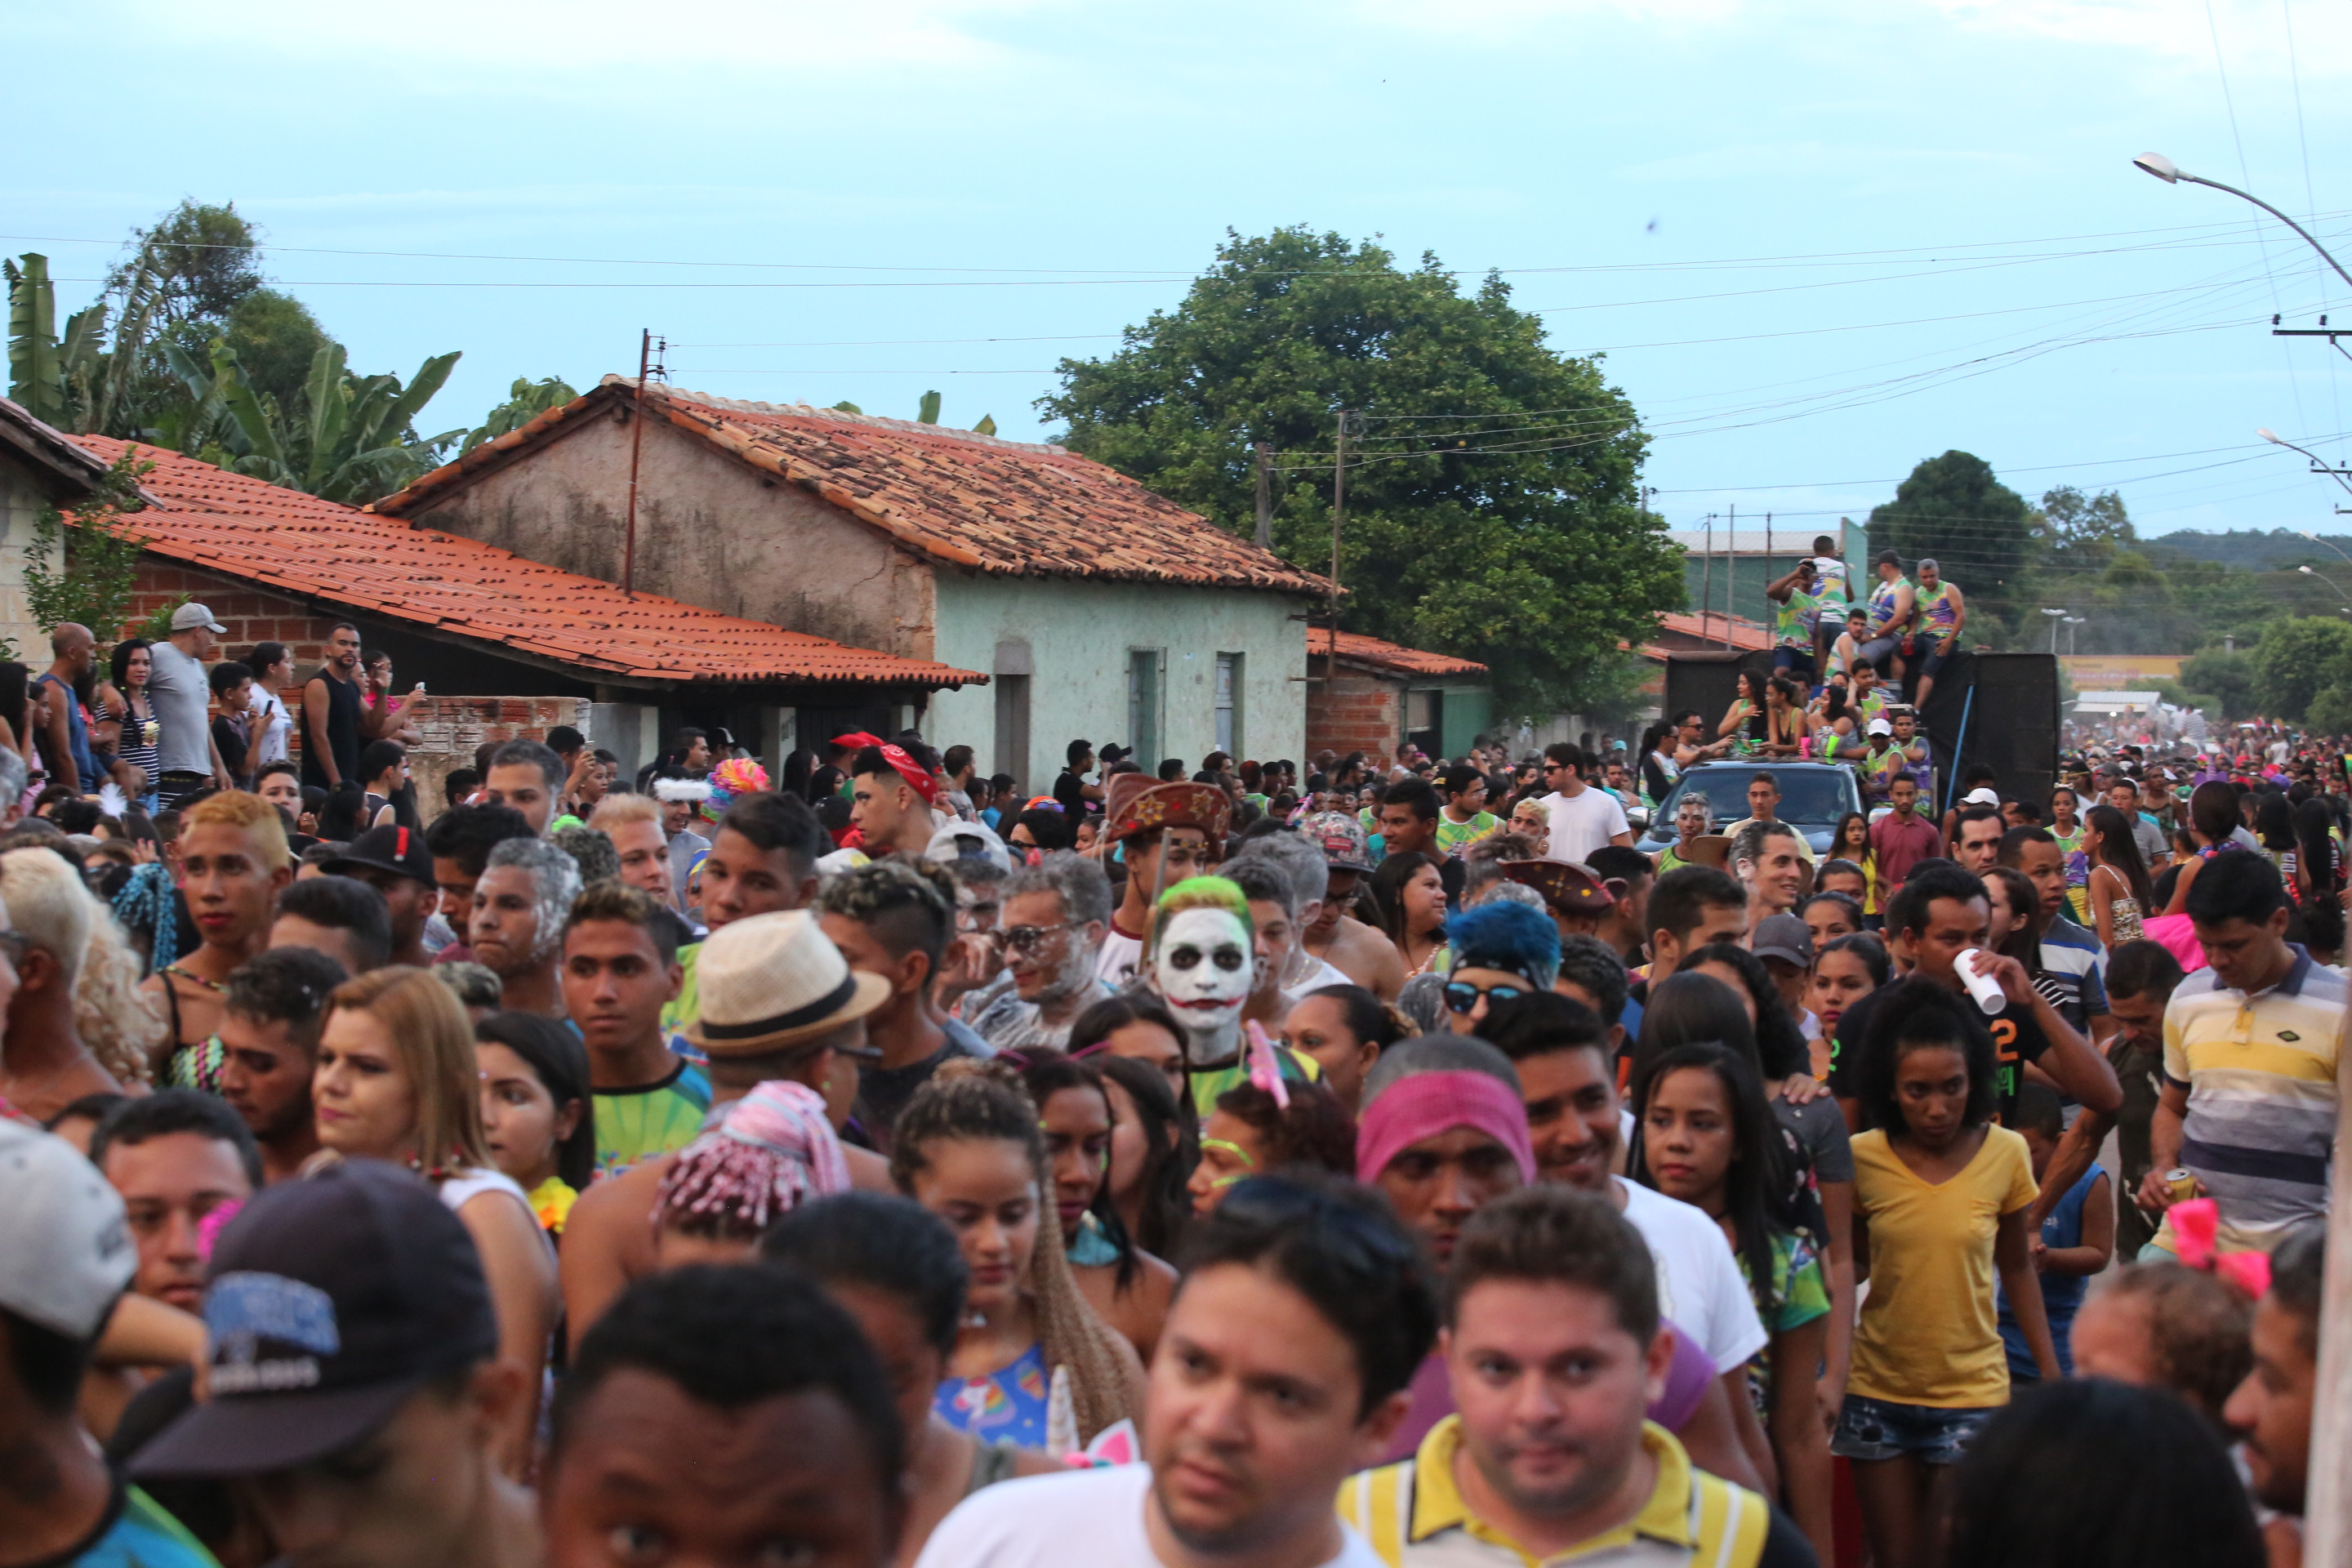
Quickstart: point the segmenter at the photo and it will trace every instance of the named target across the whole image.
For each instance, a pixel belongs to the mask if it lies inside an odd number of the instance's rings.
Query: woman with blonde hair
[[[1144,1370],[1131,1344],[1100,1318],[1081,1295],[1066,1253],[1038,1110],[1024,1090],[981,1068],[954,1074],[952,1063],[917,1093],[896,1122],[889,1170],[897,1186],[954,1230],[971,1274],[965,1312],[934,1408],[946,1422],[984,1441],[1006,1439],[1024,1447],[1045,1448],[1050,1436],[1082,1444],[1121,1419],[1140,1416]],[[1051,1415],[1064,1389],[1075,1432],[1056,1432]]]
[[[520,1403],[509,1430],[501,1436],[500,1459],[510,1474],[521,1475],[530,1451],[541,1370],[545,1362],[557,1306],[553,1254],[520,1186],[494,1167],[484,1135],[473,1031],[465,1010],[449,989],[428,970],[394,965],[347,982],[333,991],[316,1059],[312,1093],[320,1142],[331,1156],[376,1159],[405,1166],[426,1180],[471,1233],[483,1264],[498,1320],[501,1356],[530,1373],[534,1397]]]

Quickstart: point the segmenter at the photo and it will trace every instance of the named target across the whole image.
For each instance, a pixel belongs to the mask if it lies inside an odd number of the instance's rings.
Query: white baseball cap
[[[172,632],[176,633],[202,627],[218,635],[227,635],[226,626],[216,622],[208,607],[203,604],[192,602],[179,606],[173,613],[170,625]]]
[[[1873,735],[1892,735],[1891,723],[1883,718],[1870,720],[1866,727],[1866,733]]]
[[[1013,868],[1012,855],[998,835],[983,823],[954,820],[937,829],[927,846],[923,858],[943,866],[967,857],[984,858],[1009,874]]]
[[[1998,806],[2000,803],[2000,797],[1994,790],[1989,787],[1980,787],[1963,795],[1963,804]]]
[[[137,1258],[121,1199],[98,1169],[68,1142],[27,1124],[0,1119],[0,1188],[9,1198],[0,1208],[0,1306],[76,1341],[88,1341],[102,1327],[135,1272]]]

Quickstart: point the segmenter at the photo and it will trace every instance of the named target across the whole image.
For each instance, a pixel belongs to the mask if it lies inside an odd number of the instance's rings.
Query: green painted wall
[[[937,614],[934,658],[952,666],[996,674],[1003,644],[1025,645],[1031,664],[1028,756],[996,757],[997,697],[992,686],[940,692],[932,699],[924,733],[939,746],[971,743],[990,772],[1010,772],[1030,795],[1044,793],[1061,768],[1069,740],[1129,744],[1129,656],[1138,649],[1160,652],[1160,755],[1181,758],[1190,770],[1214,747],[1216,656],[1242,654],[1242,679],[1236,696],[1239,758],[1301,757],[1305,728],[1305,646],[1304,600],[1269,592],[968,574],[941,566],[934,575]],[[1151,768],[1160,757],[1138,759]]]
[[[1443,738],[1442,754],[1454,759],[1465,756],[1481,732],[1492,726],[1493,701],[1491,692],[1482,685],[1448,685],[1439,688],[1444,692],[1441,727]]]

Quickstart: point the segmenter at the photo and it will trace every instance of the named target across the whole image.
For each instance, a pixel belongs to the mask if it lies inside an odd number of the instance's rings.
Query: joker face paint
[[[1155,988],[1187,1031],[1187,1058],[1196,1065],[1223,1061],[1239,1051],[1239,1020],[1255,978],[1255,947],[1245,923],[1226,909],[1202,908],[1181,910],[1168,919],[1154,953],[1151,971]]]

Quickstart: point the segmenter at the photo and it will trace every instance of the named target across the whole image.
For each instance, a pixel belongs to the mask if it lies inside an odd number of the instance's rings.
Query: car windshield
[[[1833,826],[1848,810],[1854,809],[1852,775],[1842,769],[1824,768],[1770,772],[1782,795],[1774,811],[1779,819],[1805,825]],[[1707,799],[1717,828],[1749,817],[1747,792],[1757,773],[1749,768],[1712,768],[1685,775],[1674,803],[1676,807],[1683,795],[1695,792]],[[1671,805],[1656,814],[1660,827],[1670,830],[1675,816]]]

